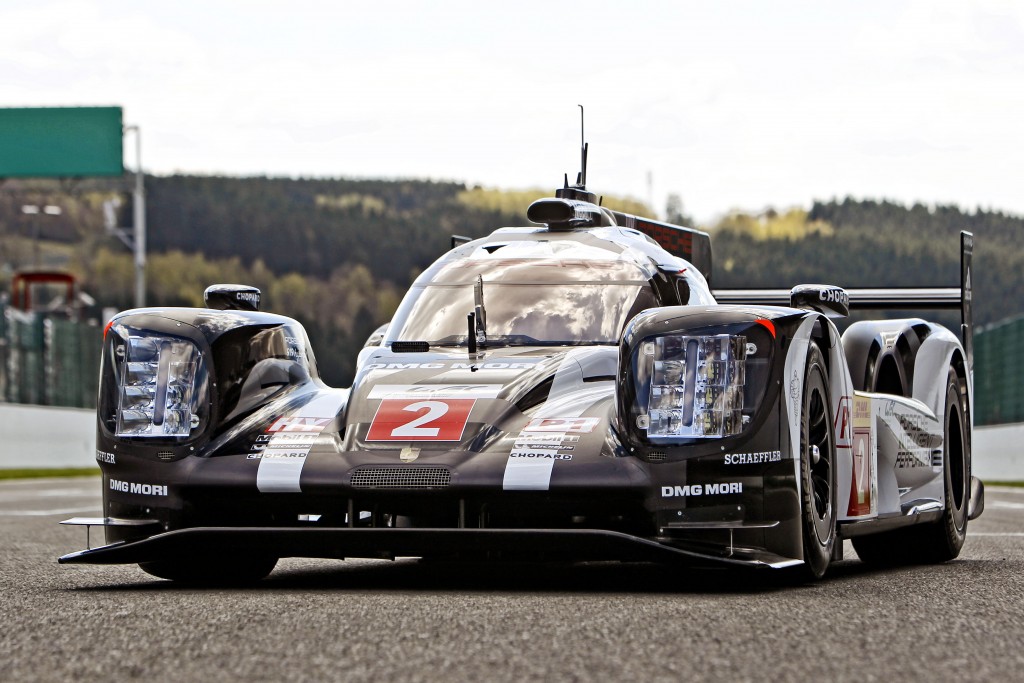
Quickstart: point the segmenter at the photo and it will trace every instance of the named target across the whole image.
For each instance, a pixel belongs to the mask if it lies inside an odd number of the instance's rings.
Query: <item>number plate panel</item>
[[[366,441],[460,441],[476,399],[447,399],[431,398],[391,399],[382,399],[367,434]]]

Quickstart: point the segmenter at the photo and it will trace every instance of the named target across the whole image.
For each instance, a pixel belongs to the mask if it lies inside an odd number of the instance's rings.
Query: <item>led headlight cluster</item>
[[[641,363],[649,364],[647,375],[650,379],[647,409],[637,417],[637,427],[646,430],[648,438],[718,438],[740,434],[743,425],[744,392],[747,343],[745,336],[720,334],[707,336],[668,335],[644,342],[641,347]]]
[[[123,437],[186,437],[199,423],[194,400],[196,369],[200,354],[199,349],[190,341],[170,337],[133,335],[127,337],[126,343],[117,345],[116,353],[120,357],[120,392],[117,415],[116,435]]]

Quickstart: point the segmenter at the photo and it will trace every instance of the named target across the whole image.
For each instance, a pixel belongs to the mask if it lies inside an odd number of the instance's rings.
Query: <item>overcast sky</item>
[[[121,105],[128,123],[142,125],[144,167],[152,172],[436,178],[507,188],[552,187],[579,169],[579,104],[586,106],[586,137],[591,146],[588,183],[591,190],[649,200],[662,212],[667,194],[680,193],[687,211],[704,221],[733,208],[757,210],[846,196],[993,208],[1024,215],[1024,1],[992,1],[763,2],[470,2],[218,1],[1,0],[0,5],[0,106]],[[130,139],[125,160],[135,159]]]

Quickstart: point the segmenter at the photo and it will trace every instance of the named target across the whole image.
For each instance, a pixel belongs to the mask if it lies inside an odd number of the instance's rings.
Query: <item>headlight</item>
[[[637,427],[646,430],[649,438],[718,438],[739,434],[742,428],[743,391],[745,380],[746,337],[722,334],[711,336],[670,335],[643,342],[641,353],[649,368],[650,386],[646,411],[637,418]]]
[[[197,407],[199,397],[196,388],[197,367],[201,360],[201,352],[195,344],[185,339],[160,336],[138,336],[130,334],[115,341],[115,354],[120,367],[117,375],[119,387],[115,435],[121,437],[187,437],[200,423]]]
[[[628,370],[633,377],[620,396],[620,413],[636,435],[647,442],[664,443],[725,438],[738,435],[754,420],[767,388],[775,340],[769,328],[757,323],[728,323],[660,333],[658,321],[640,324],[636,329],[638,339],[628,344]]]

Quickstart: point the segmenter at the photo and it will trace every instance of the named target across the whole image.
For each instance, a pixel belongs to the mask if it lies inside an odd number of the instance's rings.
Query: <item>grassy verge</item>
[[[101,471],[97,468],[40,468],[38,469],[0,469],[0,480],[31,478],[58,477],[66,477],[99,476]]]
[[[987,480],[983,482],[986,486],[998,486],[1015,487],[1019,487],[1024,488],[1024,481],[989,481]]]

